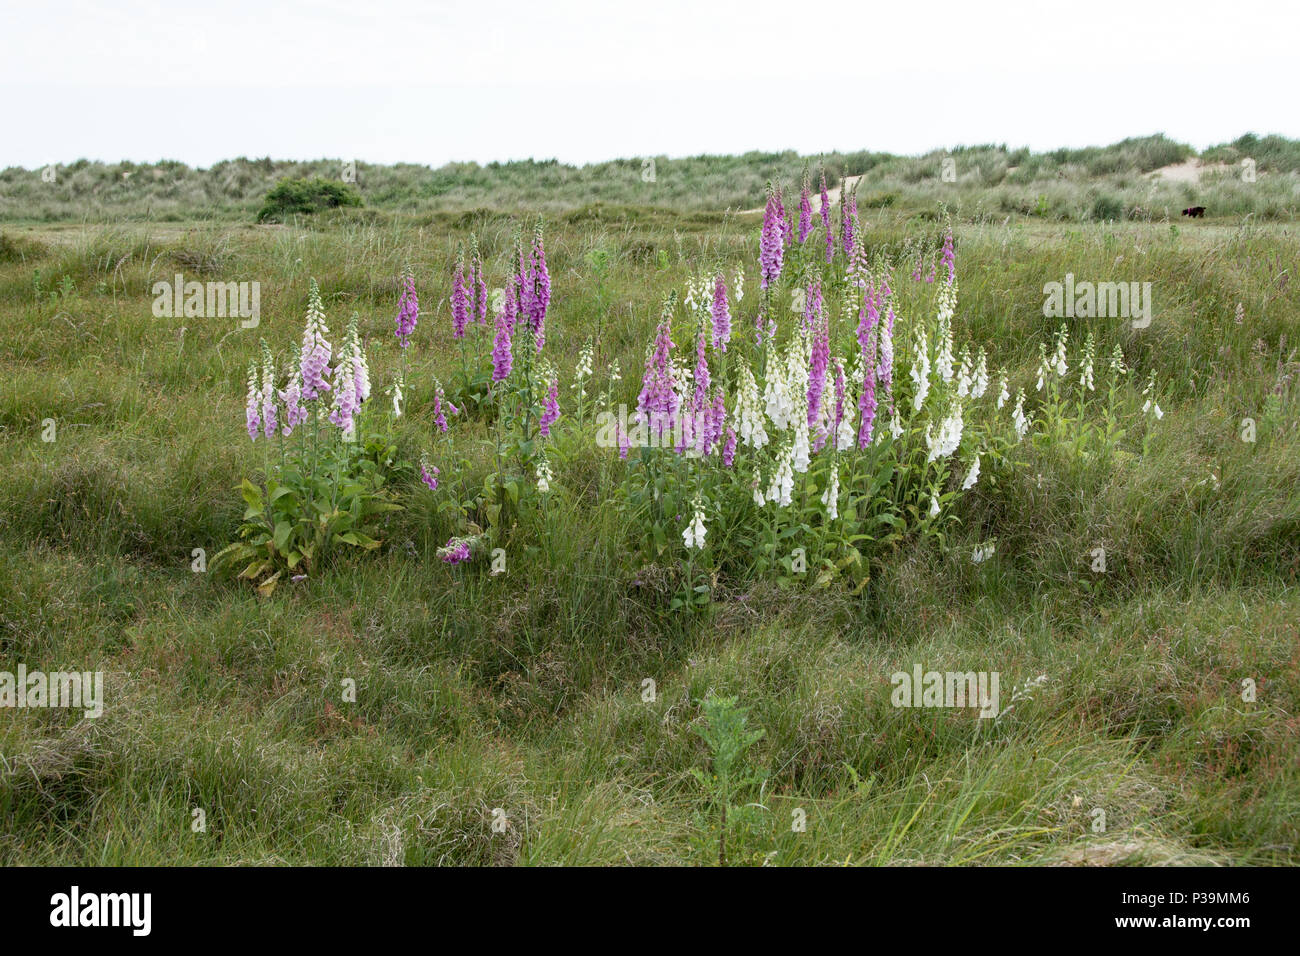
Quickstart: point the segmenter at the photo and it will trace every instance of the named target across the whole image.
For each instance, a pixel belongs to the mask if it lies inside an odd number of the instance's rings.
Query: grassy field
[[[337,342],[352,311],[369,346],[376,407],[403,360],[392,336],[403,265],[413,268],[423,309],[406,367],[406,413],[391,426],[401,458],[413,461],[435,441],[433,375],[450,384],[459,365],[447,304],[457,247],[474,231],[498,286],[511,258],[512,212],[536,213],[532,194],[465,208],[361,209],[276,225],[251,226],[251,198],[222,217],[74,216],[64,207],[9,209],[0,245],[0,456],[0,669],[105,671],[105,713],[0,708],[0,864],[711,864],[725,831],[729,864],[1288,864],[1300,854],[1300,432],[1297,428],[1300,245],[1289,188],[1277,190],[1277,218],[1095,222],[1087,189],[1073,185],[1059,215],[1035,215],[971,184],[954,224],[960,282],[957,336],[989,351],[1032,396],[1039,349],[1060,323],[1043,317],[1043,284],[1072,276],[1152,282],[1156,306],[1148,329],[1105,318],[1067,320],[1074,345],[1094,334],[1100,370],[1117,344],[1133,369],[1116,400],[1133,414],[1118,448],[1102,458],[1080,450],[1070,423],[1018,446],[1018,464],[956,499],[943,535],[907,531],[866,554],[861,574],[824,585],[731,562],[715,568],[707,606],[693,614],[671,608],[680,564],[639,549],[635,522],[609,501],[618,456],[572,422],[572,371],[590,335],[598,382],[615,359],[624,373],[609,401],[634,406],[663,296],[715,261],[748,273],[736,327],[749,330],[758,301],[758,215],[714,211],[762,206],[762,171],[719,203],[570,205],[547,211],[547,251],[554,290],[546,353],[560,370],[566,441],[556,452],[556,491],[508,528],[508,569],[446,565],[436,552],[461,527],[437,494],[408,479],[373,552],[332,562],[262,597],[248,584],[191,564],[233,540],[245,506],[235,488],[266,466],[267,443],[249,443],[243,409],[246,370],[263,336],[276,357],[292,356],[315,277]],[[1005,713],[985,721],[966,709],[892,707],[890,674],[924,668],[1000,672]],[[261,326],[250,331],[225,318],[155,318],[151,285],[180,271],[188,278],[261,282]],[[942,237],[930,192],[872,206],[867,182],[859,190],[866,247],[893,251]],[[465,414],[442,458],[443,494],[468,496],[491,470],[491,421]],[[757,732],[721,799],[704,701],[734,695]],[[1161,420],[1136,412],[1150,374],[1160,383]],[[997,555],[976,565],[971,550],[993,537]],[[1096,547],[1107,551],[1104,575],[1089,567]],[[1258,424],[1254,442],[1241,439],[1244,417]]]

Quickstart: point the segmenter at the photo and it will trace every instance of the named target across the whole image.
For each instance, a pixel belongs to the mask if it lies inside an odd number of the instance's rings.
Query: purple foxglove
[[[440,471],[436,466],[430,466],[426,458],[422,456],[421,463],[421,481],[432,491],[436,491],[439,485],[438,478]]]
[[[492,379],[494,383],[505,380],[510,374],[512,367],[512,336],[515,312],[515,299],[507,294],[501,312],[496,316],[494,346],[492,354],[493,370]]]
[[[550,428],[560,416],[558,400],[559,388],[559,377],[557,372],[551,381],[544,408],[539,420],[539,432],[544,437],[550,437]]]
[[[545,341],[545,323],[551,295],[551,283],[548,270],[543,242],[542,222],[539,217],[535,230],[528,273],[528,280],[532,291],[529,297],[529,307],[525,318],[529,329],[535,340],[537,353],[541,354]]]
[[[646,362],[642,389],[639,395],[635,421],[644,425],[659,438],[676,427],[680,401],[675,386],[675,378],[671,357],[673,346],[670,326],[675,296],[669,295],[657,331],[655,345]]]
[[[777,194],[769,187],[769,196],[765,211],[764,220],[760,236],[760,287],[765,290],[776,282],[782,271],[784,252],[784,243],[782,237],[783,219],[780,214]]]
[[[820,282],[815,284],[818,311],[815,320],[809,365],[809,378],[807,390],[807,422],[810,429],[816,424],[821,412],[821,405],[826,383],[826,376],[829,360],[829,326],[825,311],[821,307]]]
[[[466,539],[453,536],[443,548],[439,549],[438,554],[443,561],[449,564],[456,565],[470,560],[471,554],[469,543]]]
[[[725,395],[720,385],[715,391],[711,412],[708,420],[709,428],[706,445],[706,454],[710,452],[721,444],[726,426],[726,413]]]
[[[874,362],[865,370],[863,389],[859,402],[860,419],[858,440],[859,448],[864,448],[872,442],[873,425],[877,406],[875,394],[876,379],[874,366]]]
[[[464,336],[469,317],[468,297],[464,272],[463,255],[458,255],[455,270],[453,276],[453,285],[450,299],[452,310],[452,324],[453,338],[459,339]]]
[[[783,250],[788,249],[793,245],[793,217],[787,214],[779,187],[776,191],[777,214],[780,224]]]
[[[396,334],[400,347],[404,349],[408,347],[411,336],[417,324],[419,309],[413,274],[408,267],[402,275],[403,291],[399,301],[399,309],[396,321]]]
[[[443,387],[440,382],[435,388],[434,413],[434,424],[443,433],[448,432],[448,425],[446,414],[448,410],[454,415],[458,413],[458,409],[450,402],[446,400]]]
[[[728,301],[726,281],[721,271],[715,275],[712,318],[713,347],[725,353],[731,334],[731,318]]]
[[[808,288],[805,293],[804,302],[805,306],[804,311],[802,328],[805,332],[812,333],[815,325],[815,320],[823,308],[824,304],[820,280],[816,280]]]
[[[879,303],[878,294],[874,288],[869,287],[864,293],[857,336],[863,360],[864,379],[862,393],[859,399],[860,415],[858,441],[859,448],[864,448],[871,443],[877,404],[875,393],[877,380],[876,357],[876,334],[879,317]]]
[[[310,279],[307,321],[303,336],[300,360],[300,374],[303,400],[310,401],[317,399],[322,393],[331,390],[324,377],[333,351],[325,337],[329,331],[325,324],[325,317],[319,289],[315,279]]]

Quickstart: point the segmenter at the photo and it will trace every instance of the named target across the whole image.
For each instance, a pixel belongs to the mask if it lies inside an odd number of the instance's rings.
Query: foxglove
[[[680,401],[676,388],[676,379],[671,359],[673,348],[670,325],[674,298],[672,293],[668,298],[659,324],[653,349],[647,359],[635,420],[653,432],[655,438],[661,439],[665,432],[670,432],[676,427]]]
[[[444,390],[441,383],[436,384],[433,413],[435,426],[445,434],[449,428],[446,416],[447,409],[454,415],[458,414],[458,409],[451,402],[446,400]]]
[[[469,306],[464,269],[463,253],[458,255],[453,278],[452,292],[450,299],[452,311],[452,324],[453,338],[460,339],[465,335],[465,330],[469,320]]]
[[[694,512],[693,519],[683,533],[684,540],[686,548],[700,550],[705,546],[705,537],[707,532],[703,520],[703,511],[698,497],[694,503]]]
[[[300,357],[300,372],[303,400],[310,401],[317,399],[322,393],[331,390],[324,377],[331,357],[332,348],[325,337],[330,333],[326,326],[321,297],[316,281],[310,279],[309,300],[306,325],[304,332]]]
[[[841,239],[845,255],[849,257],[854,246],[856,223],[858,214],[856,196],[856,185],[845,195],[843,189],[841,195]]]
[[[799,208],[800,212],[799,221],[798,240],[800,244],[804,243],[811,229],[811,218],[812,214],[810,198],[810,189],[807,169],[805,167]]]
[[[492,355],[493,369],[492,380],[495,384],[508,378],[512,369],[512,337],[515,321],[516,298],[511,295],[505,295],[502,307],[495,320],[495,337]]]
[[[764,291],[776,283],[782,271],[784,251],[784,244],[781,231],[783,222],[779,207],[779,200],[769,184],[769,196],[765,210],[763,226],[760,235],[760,286]]]
[[[539,420],[539,431],[542,437],[550,437],[550,428],[560,416],[558,401],[559,381],[558,372],[555,372],[551,380],[544,408]]]
[[[432,491],[436,491],[438,487],[438,476],[440,472],[436,466],[430,466],[426,457],[422,455],[421,462],[421,481]]]
[[[832,465],[830,480],[826,488],[821,496],[821,500],[826,509],[827,519],[832,520],[838,519],[838,498],[840,486],[838,471],[838,461]]]
[[[396,320],[396,334],[400,347],[404,349],[408,347],[410,338],[417,324],[419,309],[413,274],[408,267],[402,276],[403,291],[399,300],[398,314]]]
[[[820,215],[824,226],[825,236],[825,260],[829,263],[833,260],[835,244],[830,205],[824,168],[822,168],[820,179],[820,198],[821,204]]]
[[[722,272],[718,271],[715,277],[712,310],[712,329],[713,347],[725,353],[731,334],[731,318],[729,307],[726,282]]]
[[[476,235],[471,234],[471,249],[470,282],[476,320],[479,325],[486,325],[488,305],[488,292],[483,269],[483,265]]]
[[[551,294],[551,284],[543,242],[542,221],[539,217],[535,229],[527,279],[531,287],[528,311],[525,318],[529,331],[533,334],[537,353],[541,354],[545,341],[545,325]]]
[[[246,400],[246,425],[251,440],[256,441],[261,424],[259,415],[260,391],[258,380],[258,367],[256,361],[250,361],[248,368],[247,384],[248,388]]]

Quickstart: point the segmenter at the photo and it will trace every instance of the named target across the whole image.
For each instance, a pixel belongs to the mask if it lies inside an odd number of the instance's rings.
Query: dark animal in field
[[[1194,218],[1199,218],[1204,216],[1206,209],[1202,206],[1195,206],[1193,207],[1188,207],[1182,211],[1182,215]]]

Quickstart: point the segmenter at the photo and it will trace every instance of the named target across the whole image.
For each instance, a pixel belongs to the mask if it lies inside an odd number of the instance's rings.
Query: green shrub
[[[344,206],[358,207],[362,205],[361,197],[354,188],[346,184],[332,181],[319,177],[308,179],[282,179],[268,193],[257,218],[258,222],[282,221],[286,216],[296,214],[312,214],[326,209]]]
[[[1114,195],[1099,193],[1094,198],[1092,206],[1092,219],[1099,221],[1122,220],[1124,213],[1124,205],[1122,200]]]

